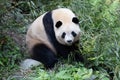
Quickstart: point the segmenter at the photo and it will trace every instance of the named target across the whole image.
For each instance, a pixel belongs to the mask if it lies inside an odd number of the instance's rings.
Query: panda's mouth
[[[66,45],[71,46],[73,43],[73,41],[71,40],[67,40],[65,43]]]
[[[70,44],[66,43],[67,46],[71,46],[72,44],[73,43]]]

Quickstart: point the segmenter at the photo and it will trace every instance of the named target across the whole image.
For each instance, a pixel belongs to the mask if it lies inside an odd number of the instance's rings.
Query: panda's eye
[[[73,36],[74,37],[78,36],[77,35],[73,30],[71,33]]]
[[[62,22],[60,21],[58,21],[55,26],[58,28],[62,25]]]
[[[79,22],[79,21],[77,17],[73,17],[72,22],[76,23],[77,25]]]
[[[64,31],[61,37],[64,38],[65,38],[66,33]]]

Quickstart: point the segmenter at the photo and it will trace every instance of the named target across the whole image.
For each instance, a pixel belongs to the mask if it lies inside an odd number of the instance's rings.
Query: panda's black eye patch
[[[76,37],[77,34],[73,31],[70,33],[74,36],[72,37]]]
[[[64,32],[63,32],[61,37],[64,38],[65,38],[66,33]]]
[[[79,21],[77,17],[73,17],[72,22],[76,23],[77,25],[79,22]]]
[[[62,25],[62,22],[60,21],[58,21],[55,26],[58,28]]]

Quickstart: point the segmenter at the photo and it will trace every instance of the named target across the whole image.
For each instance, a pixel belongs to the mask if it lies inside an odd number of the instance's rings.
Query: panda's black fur
[[[64,45],[58,42],[55,36],[54,27],[53,28],[54,23],[52,17],[52,11],[48,12],[43,16],[42,22],[43,20],[43,25],[47,36],[49,40],[48,40],[52,45],[55,49],[56,53],[48,46],[45,44],[44,43],[36,44],[31,48],[33,49],[31,49],[33,54],[32,54],[31,58],[38,61],[42,62],[46,68],[53,68],[55,64],[58,60],[58,58],[56,57],[60,56],[64,58],[67,58],[69,53],[72,51],[79,49],[77,48],[79,47],[75,45],[78,44],[79,40],[74,43],[70,46]],[[80,61],[84,61],[83,60],[82,56],[78,53],[79,54],[75,54],[75,56],[76,60]],[[75,18],[73,22],[77,23],[77,21]],[[56,54],[57,52],[57,56]]]

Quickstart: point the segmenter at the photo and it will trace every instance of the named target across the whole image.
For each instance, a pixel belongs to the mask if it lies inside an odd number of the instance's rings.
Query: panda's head
[[[52,16],[54,24],[54,28],[55,36],[58,42],[64,45],[71,45],[75,42],[79,40],[80,35],[81,31],[79,25],[79,20],[78,19],[72,11],[68,9],[64,8],[60,8],[60,9],[53,10]]]

